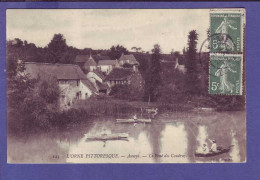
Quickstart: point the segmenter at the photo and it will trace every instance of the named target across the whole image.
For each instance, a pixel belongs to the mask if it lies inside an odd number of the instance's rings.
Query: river
[[[160,114],[153,120],[151,124],[123,124],[115,123],[115,118],[95,118],[92,122],[79,124],[63,132],[53,132],[32,136],[25,139],[8,138],[8,149],[7,158],[9,163],[187,163],[206,162],[210,163],[219,162],[246,162],[246,124],[244,111],[230,112],[198,111],[188,113],[184,112],[166,113]],[[199,157],[195,156],[195,152],[201,152],[203,144],[207,144],[210,149],[211,143],[208,139],[213,139],[217,141],[217,145],[226,148],[232,145],[231,150],[220,155],[209,157]],[[87,141],[86,136],[100,134],[101,132],[112,133],[128,133],[129,137],[124,140],[104,141]]]

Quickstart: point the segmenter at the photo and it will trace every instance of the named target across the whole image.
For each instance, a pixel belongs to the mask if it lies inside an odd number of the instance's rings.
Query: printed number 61
[[[217,40],[213,40],[213,49],[217,49],[218,47],[218,41]]]
[[[212,82],[212,87],[210,88],[214,91],[216,91],[219,83],[215,82]]]

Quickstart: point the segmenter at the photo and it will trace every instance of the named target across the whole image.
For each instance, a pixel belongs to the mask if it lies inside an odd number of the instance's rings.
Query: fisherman
[[[210,150],[212,152],[217,152],[218,151],[217,148],[216,140],[213,140],[209,139],[209,140],[212,144]]]
[[[204,154],[205,152],[205,154],[209,152],[209,150],[206,144],[203,144],[202,148]]]
[[[136,113],[133,117],[133,118],[136,122],[137,119],[137,117]]]

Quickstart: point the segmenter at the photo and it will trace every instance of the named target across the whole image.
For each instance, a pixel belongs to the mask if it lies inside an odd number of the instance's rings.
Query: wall
[[[93,72],[89,72],[87,75],[87,77],[88,79],[93,78],[101,83],[103,83],[103,80],[98,76],[94,73]]]

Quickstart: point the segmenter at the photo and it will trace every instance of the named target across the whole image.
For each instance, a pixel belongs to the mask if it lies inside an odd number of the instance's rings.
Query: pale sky
[[[190,30],[196,30],[199,35],[198,50],[202,43],[207,37],[206,31],[209,27],[209,10],[205,9],[181,9],[177,10],[169,9],[101,9],[67,10],[47,10],[11,9],[7,11],[7,40],[18,38],[35,44],[40,47],[46,46],[51,40],[54,34],[60,33],[64,35],[68,45],[81,49],[85,48],[100,49],[108,49],[113,45],[121,44],[131,51],[131,46],[140,47],[145,51],[150,51],[155,43],[159,43],[163,53],[170,53],[171,49],[178,51],[182,51],[183,47],[187,45],[187,36]]]

